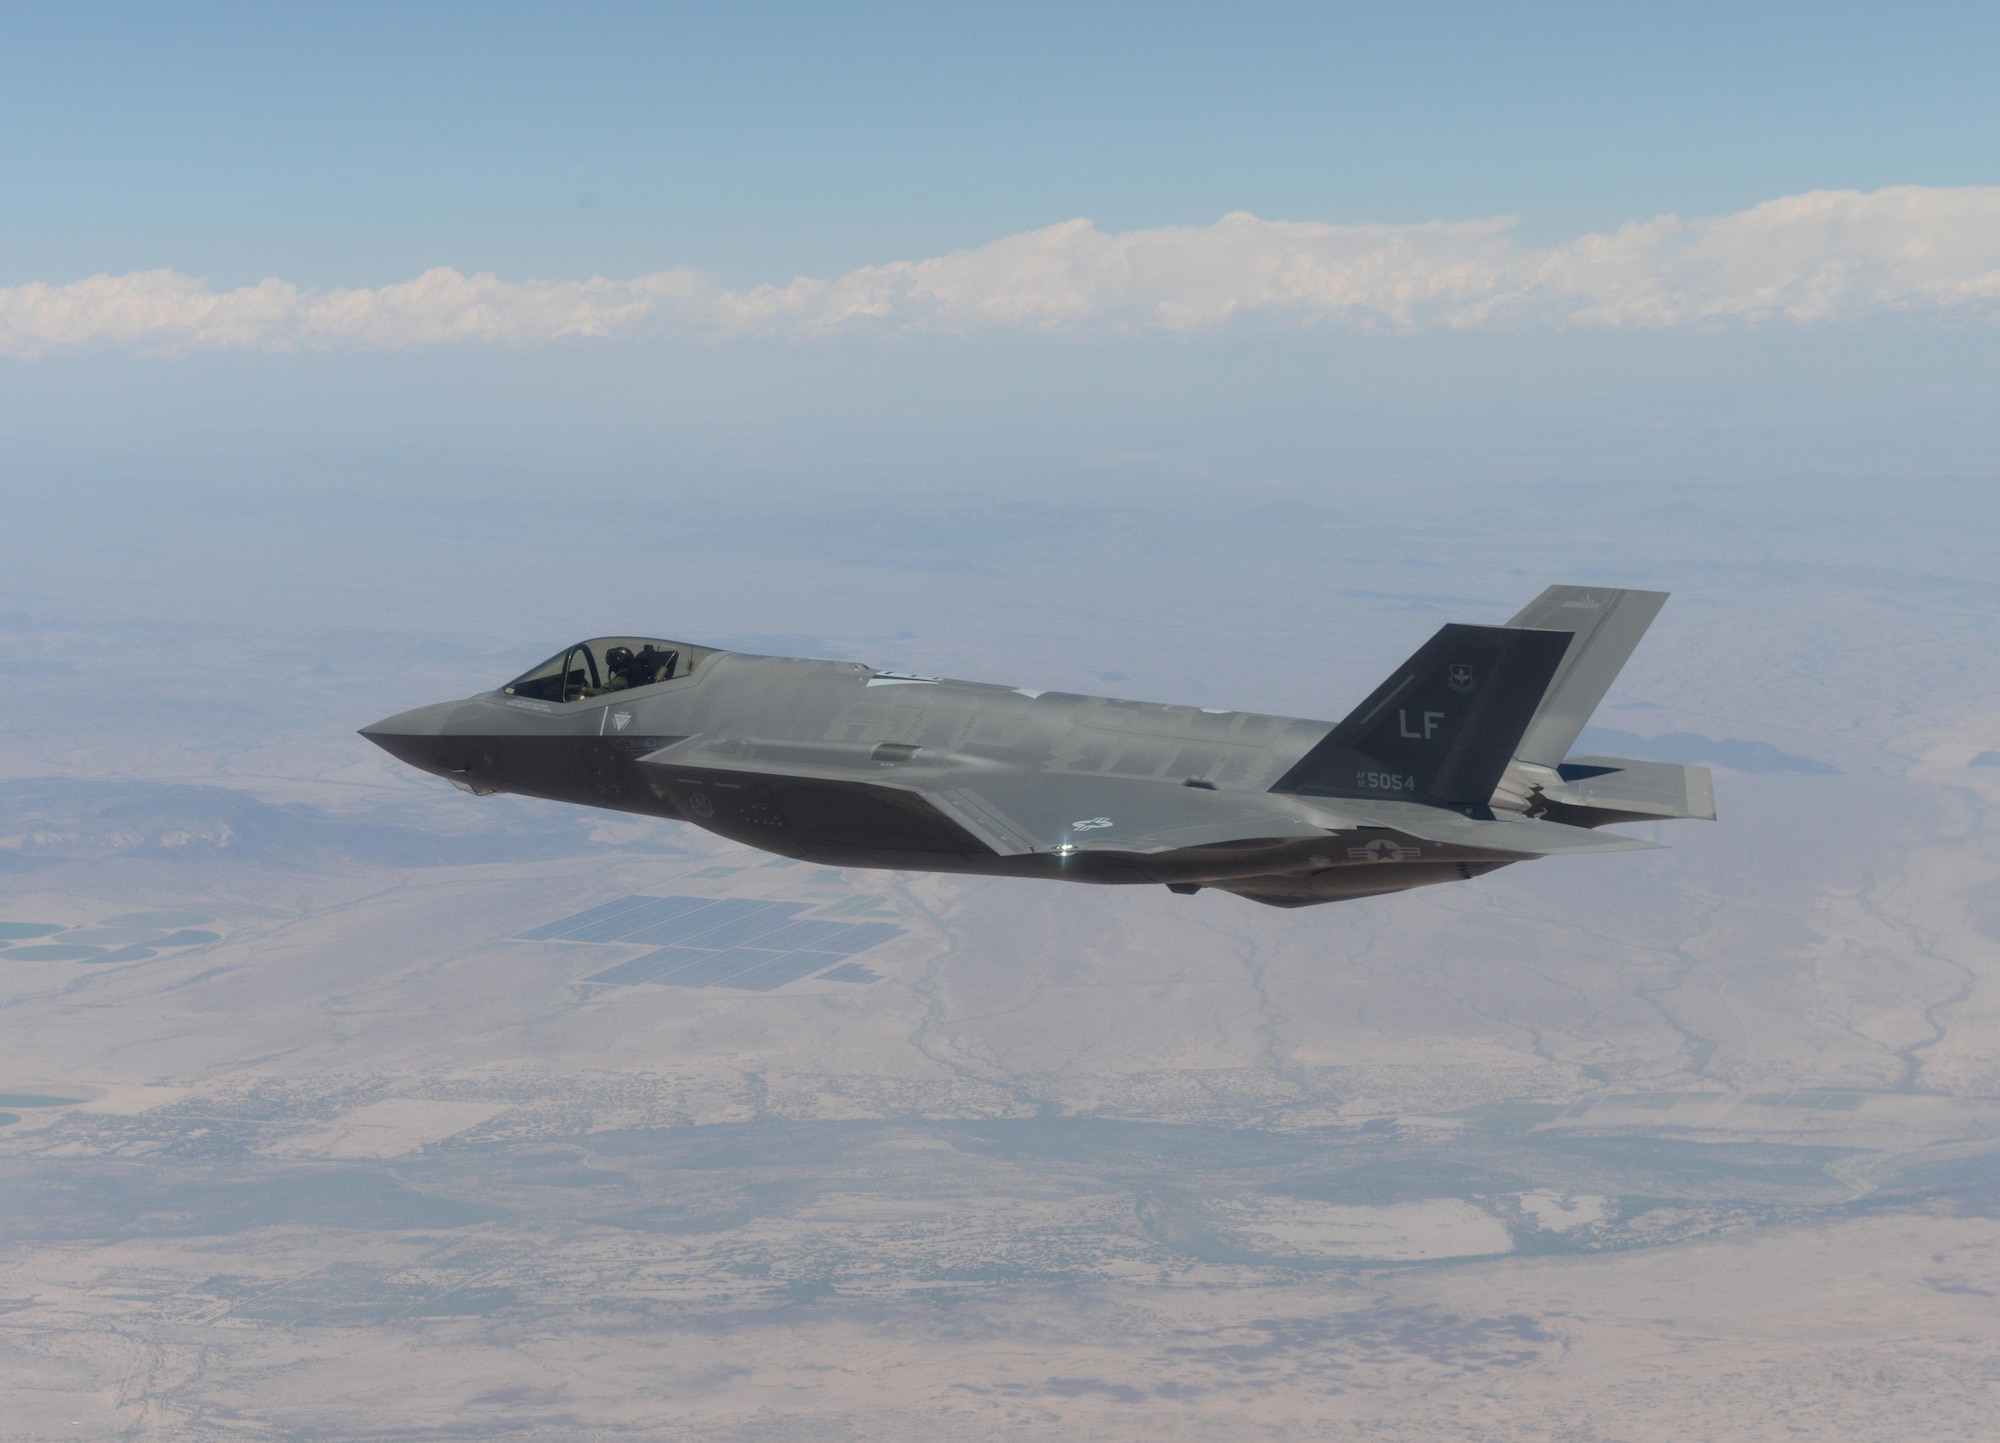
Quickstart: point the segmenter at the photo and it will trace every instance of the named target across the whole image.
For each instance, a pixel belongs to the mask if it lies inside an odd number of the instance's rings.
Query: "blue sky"
[[[1689,6],[342,6],[49,6],[10,12],[0,129],[0,486],[232,477],[249,484],[551,485],[582,470],[629,485],[1075,485],[1090,477],[1209,485],[1558,477],[1607,480],[1986,475],[2000,431],[1980,401],[2000,378],[2000,11],[1992,7]]]
[[[688,263],[743,283],[933,254],[1081,215],[1111,229],[1211,222],[1228,211],[1355,224],[1520,215],[1527,238],[1545,241],[1660,213],[1717,214],[1808,189],[2000,183],[2000,88],[1991,83],[2000,12],[1991,6],[1686,5],[573,6],[304,4],[288,6],[48,6],[10,11],[8,84],[0,89],[1,284],[169,266],[230,286],[274,274],[317,286],[381,284],[438,264],[513,275],[633,274]]]

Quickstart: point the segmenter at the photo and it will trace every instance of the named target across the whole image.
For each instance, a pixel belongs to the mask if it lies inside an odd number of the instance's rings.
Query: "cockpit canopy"
[[[718,650],[674,641],[651,638],[603,637],[577,643],[502,687],[504,694],[561,703],[567,703],[686,677]]]

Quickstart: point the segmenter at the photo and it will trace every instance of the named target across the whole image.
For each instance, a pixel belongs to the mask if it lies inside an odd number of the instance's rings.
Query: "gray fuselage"
[[[1163,883],[1182,893],[1210,885],[1271,905],[1300,906],[1468,878],[1526,858],[1643,849],[1652,843],[1594,830],[1612,823],[1715,816],[1710,781],[1703,768],[1565,753],[1665,597],[1658,593],[1552,586],[1506,627],[1446,624],[1339,723],[915,676],[848,662],[754,656],[646,637],[605,637],[577,643],[498,690],[389,717],[363,733],[398,758],[476,793],[507,792],[679,820],[765,851],[829,865],[978,873],[1102,883]]]
[[[856,663],[714,652],[688,674],[637,688],[557,701],[493,692],[406,712],[367,728],[364,734],[400,759],[476,792],[507,792],[679,820],[768,852],[830,865],[1046,877],[1100,883],[1220,884],[1262,878],[1286,900],[1310,878],[1307,900],[1329,900],[1463,878],[1504,863],[1470,850],[1404,837],[1369,848],[1337,845],[1352,820],[1303,798],[1287,798],[1283,822],[1253,818],[1225,830],[1265,833],[1162,849],[1115,851],[1107,818],[1080,814],[1044,845],[1018,829],[996,849],[1008,823],[953,785],[1007,773],[1014,785],[1043,788],[1057,812],[1090,813],[1107,794],[1121,798],[1120,814],[1226,814],[1231,797],[1265,803],[1274,784],[1329,733],[1328,722],[882,673]]]

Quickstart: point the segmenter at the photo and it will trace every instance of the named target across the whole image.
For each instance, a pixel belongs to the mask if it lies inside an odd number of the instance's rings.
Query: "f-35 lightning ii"
[[[1652,843],[1591,830],[1609,823],[1714,817],[1710,774],[1703,768],[1566,753],[1667,597],[1660,592],[1553,586],[1504,626],[1446,625],[1339,724],[927,677],[848,662],[749,655],[662,639],[606,637],[576,643],[496,691],[400,713],[361,732],[396,757],[476,794],[514,793],[680,820],[765,851],[822,864],[1166,886],[1179,894],[1211,887],[1274,906],[1297,907],[1471,878],[1520,860],[1652,847]]]

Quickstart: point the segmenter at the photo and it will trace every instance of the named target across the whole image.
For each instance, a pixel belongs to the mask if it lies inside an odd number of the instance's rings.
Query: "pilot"
[[[631,674],[635,659],[631,648],[622,646],[615,646],[607,649],[605,656],[606,684],[603,690],[612,691],[625,689],[634,684]]]
[[[660,650],[648,643],[635,655],[630,648],[621,646],[609,648],[606,653],[607,689],[613,691],[648,685],[673,677],[679,654],[673,649]]]

